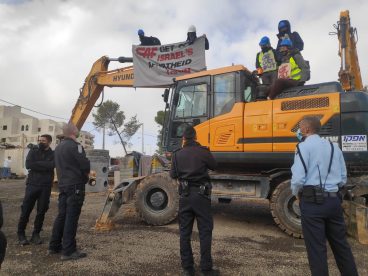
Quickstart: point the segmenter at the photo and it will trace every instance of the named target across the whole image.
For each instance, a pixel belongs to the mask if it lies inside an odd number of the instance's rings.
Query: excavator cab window
[[[214,76],[214,116],[216,116],[229,112],[232,108],[236,100],[236,76],[234,72],[228,73]]]
[[[182,87],[179,92],[179,97],[177,107],[176,106],[175,118],[180,118],[193,117],[202,116],[206,115],[207,111],[207,102],[206,104],[207,96],[207,84],[199,84],[197,85],[193,85]]]

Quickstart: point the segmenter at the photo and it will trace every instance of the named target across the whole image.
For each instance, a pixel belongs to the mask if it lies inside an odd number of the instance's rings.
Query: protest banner
[[[173,78],[186,74],[193,73],[204,70],[206,68],[205,55],[205,38],[202,36],[197,38],[193,44],[189,44],[189,42],[181,42],[172,44],[151,46],[133,45],[132,49],[133,53],[134,81],[134,87],[144,87],[167,86],[173,83]]]

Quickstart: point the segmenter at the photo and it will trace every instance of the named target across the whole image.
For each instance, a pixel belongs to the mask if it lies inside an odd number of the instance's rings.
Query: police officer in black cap
[[[86,253],[77,250],[76,241],[75,237],[77,232],[78,222],[85,195],[85,185],[88,180],[88,175],[90,171],[90,162],[87,158],[84,149],[76,140],[79,135],[79,130],[74,124],[70,123],[63,127],[64,138],[55,149],[55,164],[57,173],[59,190],[58,209],[58,214],[55,220],[49,245],[49,254],[53,254],[62,253],[61,259],[62,261],[86,257]]]
[[[196,140],[196,131],[192,126],[188,126],[185,130],[183,136],[183,147],[174,153],[172,159],[172,167],[170,173],[171,177],[179,180],[179,192],[180,196],[179,207],[180,247],[181,260],[183,271],[182,275],[195,275],[193,256],[191,245],[191,237],[194,220],[196,218],[198,227],[200,240],[201,266],[202,275],[219,275],[219,271],[213,268],[212,264],[211,249],[213,224],[213,220],[211,212],[211,185],[209,180],[208,169],[214,170],[217,164],[211,153],[206,147],[202,147]]]

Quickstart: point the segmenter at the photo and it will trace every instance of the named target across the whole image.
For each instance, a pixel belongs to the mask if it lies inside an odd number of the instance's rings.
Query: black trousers
[[[58,251],[62,250],[62,255],[70,255],[77,250],[75,238],[78,226],[78,222],[84,200],[85,195],[84,190],[84,184],[82,185],[77,185],[80,187],[71,186],[59,188],[58,210],[58,214],[54,222],[51,239],[49,245],[49,249],[53,250]]]
[[[3,232],[0,229],[0,267],[1,269],[1,265],[5,257],[6,250],[7,246],[7,240]]]
[[[29,221],[29,217],[37,201],[37,211],[34,223],[33,233],[40,233],[42,229],[43,224],[45,215],[49,207],[50,198],[51,190],[51,182],[49,186],[36,186],[28,184],[26,188],[25,194],[21,208],[21,214],[19,219],[18,228],[18,234],[25,234],[25,230],[28,222]]]
[[[191,242],[191,238],[194,220],[196,219],[200,238],[201,270],[204,271],[212,269],[211,245],[212,241],[213,220],[211,212],[211,200],[199,194],[195,191],[191,191],[188,196],[181,195],[179,202],[179,212],[180,242],[180,249],[182,268],[187,269],[193,267],[194,263]]]
[[[305,202],[302,197],[300,202],[302,229],[305,243],[307,251],[310,269],[313,276],[321,276],[328,275],[326,239],[328,240],[336,261],[339,270],[342,275],[351,276],[358,275],[357,269],[351,249],[346,238],[346,230],[341,203],[341,199],[337,197],[326,197],[324,203],[320,204]]]
[[[272,84],[269,91],[268,96],[271,99],[273,99],[278,95],[285,89],[297,86],[299,83],[298,81],[290,79],[276,79]]]

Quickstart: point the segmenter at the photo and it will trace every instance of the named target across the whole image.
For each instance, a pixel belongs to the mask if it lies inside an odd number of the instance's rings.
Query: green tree
[[[162,154],[163,153],[162,144],[163,132],[162,134],[163,129],[165,113],[164,111],[158,111],[154,119],[155,119],[155,121],[160,127],[159,132],[158,130],[157,143],[157,148],[158,146],[157,152],[158,154]]]
[[[97,112],[92,114],[94,118],[93,124],[97,129],[102,130],[107,130],[109,135],[112,136],[117,134],[123,147],[126,155],[127,153],[126,147],[130,139],[134,135],[141,125],[137,119],[137,115],[130,118],[128,122],[124,123],[126,118],[124,112],[120,110],[120,106],[118,103],[108,100],[101,105],[97,108]]]

